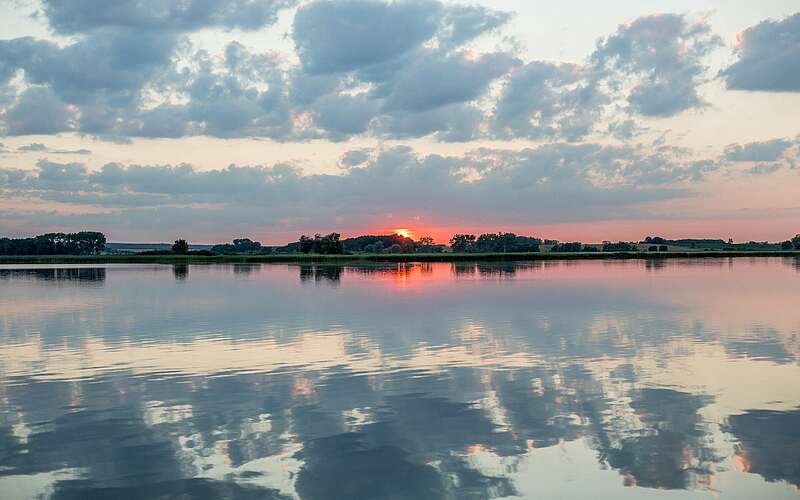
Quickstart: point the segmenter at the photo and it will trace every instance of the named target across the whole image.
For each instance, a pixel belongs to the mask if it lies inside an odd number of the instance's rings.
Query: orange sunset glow
[[[417,239],[417,232],[407,228],[400,228],[394,230],[394,234],[401,236],[406,238]]]

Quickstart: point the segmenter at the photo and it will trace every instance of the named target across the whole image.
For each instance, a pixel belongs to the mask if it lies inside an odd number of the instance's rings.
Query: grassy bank
[[[163,264],[188,263],[204,264],[211,263],[324,263],[391,262],[450,262],[473,261],[518,261],[551,260],[653,259],[697,259],[735,257],[800,257],[800,251],[672,251],[668,252],[594,252],[570,253],[552,252],[530,253],[450,253],[428,254],[365,254],[343,255],[281,254],[253,255],[218,255],[214,256],[192,255],[119,255],[57,256],[0,256],[0,264],[92,264],[115,263],[159,263]]]

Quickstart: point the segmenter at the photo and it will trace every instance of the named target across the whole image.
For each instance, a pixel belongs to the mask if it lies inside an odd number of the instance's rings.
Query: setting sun
[[[413,231],[409,229],[405,228],[399,228],[401,229],[396,229],[395,228],[394,233],[400,236],[413,239],[416,239],[416,233]]]

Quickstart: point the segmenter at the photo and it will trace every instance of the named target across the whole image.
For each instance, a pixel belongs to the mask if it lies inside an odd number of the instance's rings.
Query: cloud
[[[414,111],[398,110],[389,112],[377,118],[374,128],[375,134],[386,138],[407,139],[432,135],[438,140],[449,142],[464,142],[476,139],[480,136],[479,127],[483,119],[483,112],[474,105],[457,103],[425,111]]]
[[[511,13],[489,9],[483,6],[471,5],[452,5],[445,10],[442,22],[443,27],[438,36],[440,44],[446,47],[457,47],[482,35],[496,30],[506,24],[512,17]]]
[[[116,0],[112,2],[97,2],[93,0],[74,0],[67,2],[56,0],[43,0],[42,10],[52,29],[59,33],[73,34],[87,32],[98,28],[113,27],[135,28],[140,30],[193,31],[203,28],[218,27],[229,29],[255,30],[274,23],[280,10],[294,6],[296,0],[187,0],[179,2],[164,2],[160,0]]]
[[[37,153],[60,154],[89,155],[93,152],[87,149],[67,150],[50,148],[42,143],[32,143],[30,144],[21,146],[17,148],[17,152],[32,152]]]
[[[724,158],[729,161],[738,162],[773,162],[782,158],[785,152],[795,144],[794,142],[783,138],[762,142],[753,142],[742,145],[738,144],[733,144],[726,147],[724,153]]]
[[[705,102],[698,93],[697,87],[704,82],[704,75],[707,69],[702,60],[722,43],[720,38],[712,34],[710,26],[704,20],[692,21],[684,15],[672,14],[659,14],[639,18],[628,24],[620,26],[616,33],[600,41],[591,58],[595,70],[599,72],[624,94],[633,111],[645,116],[660,117],[672,116],[686,110],[705,106]],[[634,79],[631,90],[625,90],[629,79]]]
[[[303,70],[292,76],[291,99],[313,118],[317,136],[338,140],[361,134],[371,134],[391,138],[409,138],[435,134],[439,140],[467,140],[474,138],[484,115],[470,102],[483,98],[491,82],[504,74],[519,62],[509,54],[501,52],[477,53],[463,49],[463,44],[504,24],[510,15],[485,8],[456,5],[445,6],[435,1],[386,2],[371,0],[351,0],[342,2],[313,2],[299,9],[295,17],[294,39]]]
[[[143,33],[128,29],[99,29],[73,43],[62,47],[52,42],[34,39],[29,37],[0,41],[0,58],[5,58],[10,66],[24,71],[26,82],[31,85],[48,85],[61,99],[74,104],[93,104],[104,98],[111,104],[127,104],[138,97],[138,91],[155,76],[155,72],[169,64],[177,39],[174,35],[167,33]]]
[[[265,167],[232,166],[203,172],[189,165],[144,166],[111,163],[93,171],[78,163],[57,163],[41,159],[35,171],[0,170],[0,189],[8,198],[23,197],[73,205],[84,224],[118,230],[139,230],[143,226],[175,231],[185,226],[187,219],[199,232],[247,226],[276,230],[343,226],[353,229],[383,226],[390,217],[420,217],[435,223],[500,225],[613,219],[639,213],[641,204],[691,195],[687,187],[675,184],[700,179],[704,170],[693,162],[680,159],[678,153],[598,145],[557,143],[519,151],[481,149],[461,156],[421,155],[403,146],[375,152],[355,151],[341,159],[346,168],[341,175],[306,175],[294,166],[281,164]],[[32,228],[59,221],[66,225],[77,216],[55,213],[37,215],[20,211],[16,220],[24,220]]]
[[[346,152],[340,159],[340,163],[343,167],[348,168],[363,165],[370,159],[370,155],[371,151],[368,149],[362,149],[358,150],[351,150]]]
[[[76,118],[75,109],[66,104],[47,87],[30,87],[21,94],[15,102],[0,115],[4,124],[4,133],[9,136],[24,135],[39,135],[54,134],[72,129]]]
[[[783,92],[800,92],[800,12],[780,20],[766,20],[741,32],[736,49],[738,60],[720,73],[729,89],[756,91]]]
[[[661,14],[639,18],[628,24],[621,25],[614,34],[599,41],[587,64],[571,64],[543,61],[532,61],[511,71],[505,81],[490,120],[490,130],[495,137],[506,139],[514,138],[579,140],[594,132],[607,132],[622,138],[631,138],[635,132],[635,116],[669,117],[690,109],[698,109],[707,105],[696,89],[704,82],[707,69],[703,63],[704,58],[721,44],[719,38],[711,33],[710,26],[704,21],[693,21],[683,15]],[[608,124],[602,129],[597,126],[603,123]]]
[[[505,83],[495,108],[492,120],[492,129],[497,136],[505,139],[517,137],[523,137],[535,139],[565,137],[571,139],[577,139],[589,133],[594,124],[600,105],[605,104],[606,98],[596,92],[593,87],[586,84],[584,68],[577,65],[533,61],[513,71]]]
[[[380,102],[370,99],[366,94],[351,95],[332,93],[317,100],[309,109],[314,117],[314,124],[322,130],[320,133],[324,134],[331,140],[345,140],[352,136],[364,133],[369,129],[371,121],[380,113]]]
[[[493,53],[485,54],[458,53],[442,56],[437,54],[417,60],[403,71],[392,83],[385,105],[386,109],[400,109],[412,111],[428,110],[450,104],[475,100],[483,94],[491,81],[504,74],[517,63],[516,59],[505,53]],[[441,75],[448,75],[442,79]]]
[[[33,39],[28,37],[0,41],[0,60],[5,59],[10,66],[22,71],[27,88],[8,105],[2,118],[8,135],[51,134],[67,131],[76,131],[96,135],[108,134],[142,104],[142,90],[160,73],[164,72],[169,66],[177,38],[170,34],[142,34],[126,29],[99,29],[69,45],[60,46],[52,42]]]
[[[245,29],[272,24],[278,11],[294,5],[294,0],[191,0],[167,5],[153,0],[112,2],[89,9],[88,0],[61,2],[47,0],[41,10],[54,32],[72,35],[65,44],[26,37],[0,41],[0,102],[0,126],[7,135],[74,132],[126,143],[135,137],[168,138],[203,135],[223,138],[262,137],[282,141],[330,140],[342,141],[361,136],[400,140],[430,136],[433,140],[459,142],[481,139],[579,141],[593,134],[608,134],[628,140],[638,131],[638,116],[665,117],[706,106],[697,89],[705,80],[704,58],[720,44],[704,20],[695,21],[683,15],[665,14],[638,18],[602,40],[584,64],[520,60],[512,52],[490,48],[477,51],[472,41],[502,29],[512,15],[484,7],[427,0],[316,0],[301,5],[295,12],[292,35],[299,64],[281,54],[256,52],[233,40],[219,54],[193,48],[189,34],[202,28]],[[47,95],[38,106],[52,110],[57,120],[35,123],[23,112],[35,104],[25,92]]]
[[[484,120],[484,113],[476,106],[476,102],[484,98],[491,83],[519,62],[506,53],[475,54],[463,52],[443,53],[436,51],[419,51],[415,57],[397,64],[391,71],[361,76],[375,80],[361,80],[349,87],[357,89],[355,93],[340,86],[317,82],[329,92],[323,96],[307,99],[304,94],[299,99],[306,104],[298,109],[307,112],[313,117],[318,136],[341,140],[360,134],[370,134],[390,138],[411,138],[434,134],[440,140],[461,141],[473,139],[478,135],[478,128]]]
[[[746,170],[746,172],[752,175],[768,175],[776,172],[782,169],[784,167],[779,163],[762,163],[753,166]]]
[[[52,125],[23,123],[12,102],[6,105],[4,120],[7,134],[52,133],[70,130],[97,136],[125,140],[130,137],[180,137],[184,135],[206,134],[227,137],[245,135],[272,135],[263,122],[277,119],[267,111],[258,116],[274,93],[272,88],[258,94],[262,102],[253,103],[252,89],[242,86],[243,78],[253,77],[252,71],[263,71],[263,62],[236,43],[229,44],[223,62],[228,65],[226,76],[210,66],[178,69],[176,51],[179,46],[188,47],[188,40],[180,32],[212,26],[255,28],[274,22],[278,10],[293,5],[293,1],[236,0],[232,1],[196,0],[168,5],[147,1],[102,2],[48,2],[42,7],[54,30],[78,34],[73,42],[64,45],[28,37],[0,41],[0,85],[21,71],[25,86],[41,87],[54,96],[41,105],[56,106],[55,97],[75,111],[75,120],[65,120],[60,112]],[[265,73],[257,83],[275,88],[274,71]],[[191,106],[177,106],[173,101],[193,92],[195,98]],[[23,94],[14,99],[30,107]]]
[[[384,2],[369,0],[340,0],[336,1],[315,1],[300,7],[295,16],[293,34],[297,52],[304,68],[310,73],[328,73],[349,71],[393,59],[420,45],[431,38],[436,33],[443,8],[439,2],[422,0],[412,0],[401,2]]]

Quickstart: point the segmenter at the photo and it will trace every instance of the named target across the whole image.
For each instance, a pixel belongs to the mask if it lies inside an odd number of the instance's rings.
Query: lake
[[[363,266],[209,265],[0,266],[0,498],[249,498],[686,498],[763,499],[800,498],[800,258],[733,258],[684,260],[400,264]]]

